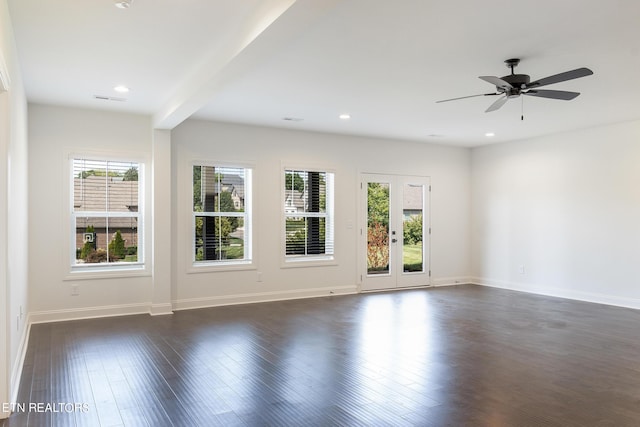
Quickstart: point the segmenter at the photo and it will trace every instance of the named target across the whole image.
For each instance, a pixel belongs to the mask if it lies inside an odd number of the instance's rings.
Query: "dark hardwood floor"
[[[453,287],[278,302],[185,311],[158,317],[143,315],[33,325],[17,403],[25,405],[1,425],[6,426],[262,426],[412,426],[640,426],[640,311],[466,285]]]

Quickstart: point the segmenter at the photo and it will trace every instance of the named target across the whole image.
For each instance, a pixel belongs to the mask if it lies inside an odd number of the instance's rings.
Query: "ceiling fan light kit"
[[[540,87],[588,76],[594,74],[591,70],[584,67],[561,73],[531,82],[530,76],[525,74],[514,74],[514,68],[520,63],[520,59],[515,58],[505,60],[505,64],[511,69],[511,74],[503,77],[489,76],[479,76],[479,78],[495,86],[497,92],[460,97],[437,101],[439,103],[481,96],[501,96],[496,101],[489,106],[485,112],[495,111],[502,107],[509,99],[515,99],[522,95],[561,100],[571,100],[577,97],[581,93],[575,92],[552,90],[537,90]]]

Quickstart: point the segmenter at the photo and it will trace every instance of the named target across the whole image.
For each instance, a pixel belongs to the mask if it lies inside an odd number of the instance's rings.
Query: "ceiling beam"
[[[224,87],[225,82],[238,76],[262,62],[308,27],[316,20],[337,4],[340,0],[273,0],[259,11],[255,11],[245,27],[240,29],[227,40],[223,51],[217,50],[192,72],[188,74],[166,104],[153,115],[153,124],[155,129],[172,129],[202,108]]]

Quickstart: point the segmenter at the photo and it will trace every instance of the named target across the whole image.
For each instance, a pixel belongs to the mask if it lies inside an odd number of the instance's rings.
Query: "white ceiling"
[[[113,0],[8,0],[27,97],[33,102],[125,111],[152,115],[158,128],[172,128],[188,117],[317,131],[406,139],[469,146],[518,139],[640,118],[640,0],[539,0],[535,2],[516,0],[223,0],[135,0],[128,10],[115,9]],[[595,75],[546,87],[583,93],[572,102],[528,97],[509,101],[501,110],[490,113],[483,112],[496,98],[479,97],[436,105],[437,100],[491,92],[496,89],[477,76],[509,74],[503,60],[514,57],[523,59],[516,72],[529,74],[533,80],[580,67],[592,68]],[[126,96],[114,92],[112,88],[121,83],[132,88]],[[93,95],[127,98],[123,102],[98,100]],[[340,113],[351,113],[350,121],[337,119]],[[303,121],[284,121],[284,117],[299,118]],[[494,138],[484,137],[485,132],[495,132]],[[523,106],[525,121],[519,120]]]

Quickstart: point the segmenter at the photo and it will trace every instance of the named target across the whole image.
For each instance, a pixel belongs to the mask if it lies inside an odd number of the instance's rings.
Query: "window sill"
[[[285,258],[281,264],[281,268],[290,268],[311,267],[334,266],[338,264],[334,256],[320,256],[316,257],[299,257]]]
[[[145,265],[140,264],[136,265],[116,266],[105,267],[79,268],[72,268],[63,278],[64,281],[82,280],[103,279],[128,278],[131,277],[147,277],[151,275]]]
[[[256,270],[257,267],[253,261],[231,262],[212,262],[192,263],[187,269],[187,274],[210,273],[215,272],[238,271],[243,271]]]

